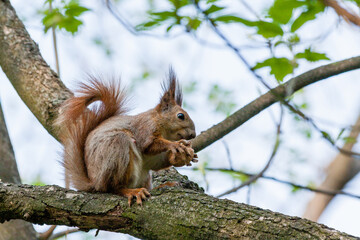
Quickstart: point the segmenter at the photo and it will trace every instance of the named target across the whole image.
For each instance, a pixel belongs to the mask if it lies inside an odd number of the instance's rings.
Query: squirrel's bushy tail
[[[108,82],[103,82],[91,76],[87,83],[80,83],[79,88],[75,93],[79,95],[72,97],[64,102],[61,106],[59,115],[55,121],[54,125],[58,127],[60,141],[64,144],[63,162],[65,170],[65,183],[68,188],[70,184],[74,187],[79,190],[89,191],[93,190],[91,182],[88,176],[84,153],[85,144],[88,134],[97,127],[100,123],[113,116],[123,114],[127,111],[124,106],[126,102],[126,96],[119,84],[114,81]],[[101,103],[96,103],[89,110],[88,106],[97,101]]]

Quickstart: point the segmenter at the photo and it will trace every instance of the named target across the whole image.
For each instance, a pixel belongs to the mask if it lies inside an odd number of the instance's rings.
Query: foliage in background
[[[90,11],[90,9],[85,7],[80,4],[79,0],[71,0],[63,1],[65,0],[60,1],[46,0],[44,5],[47,9],[39,12],[43,14],[42,24],[43,22],[45,34],[52,27],[60,29],[70,33],[73,35],[78,32],[80,26],[83,25],[83,21],[80,18],[84,13]],[[53,7],[50,10],[49,5],[53,3],[59,2],[59,6]]]
[[[312,49],[311,45],[304,50],[298,50],[295,46],[301,44],[301,39],[298,30],[307,24],[316,19],[319,15],[324,14],[325,6],[322,1],[312,0],[275,0],[271,6],[263,12],[262,16],[258,16],[258,19],[252,20],[242,17],[240,13],[236,14],[231,14],[231,8],[224,5],[223,1],[217,0],[199,0],[195,1],[187,0],[166,0],[168,7],[166,10],[160,10],[155,7],[148,11],[148,19],[135,27],[139,31],[146,31],[161,27],[167,32],[175,31],[175,29],[182,29],[187,32],[192,32],[196,33],[202,27],[208,27],[210,22],[215,25],[221,27],[232,24],[240,24],[252,31],[251,38],[266,43],[269,49],[270,56],[262,61],[257,63],[253,67],[254,70],[267,67],[270,67],[270,72],[280,84],[288,74],[292,74],[299,65],[299,60],[305,60],[309,62],[313,62],[323,60],[330,60],[325,53],[319,53]],[[289,54],[276,54],[276,49],[285,46],[288,50]],[[196,4],[199,6],[197,9]]]

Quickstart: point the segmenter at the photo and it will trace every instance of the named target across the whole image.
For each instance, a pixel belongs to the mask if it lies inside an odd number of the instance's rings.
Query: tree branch
[[[320,224],[296,217],[292,217],[224,199],[220,200],[205,194],[185,178],[181,178],[181,187],[153,190],[151,199],[145,202],[142,208],[135,205],[129,208],[126,199],[115,195],[105,194],[93,194],[68,190],[55,186],[39,186],[17,185],[0,183],[0,221],[18,218],[38,224],[51,224],[73,226],[77,226],[83,230],[97,229],[118,232],[127,233],[140,238],[151,239],[224,239],[232,238],[263,239],[357,239],[354,237],[337,231]],[[172,169],[157,176],[158,183],[167,178],[164,174],[178,178],[176,171]]]
[[[285,83],[267,92],[251,102],[228,117],[224,120],[198,135],[193,141],[193,146],[195,151],[199,151],[213,143],[241,125],[271,105],[279,101],[278,95],[283,98],[290,96],[295,92],[308,85],[338,74],[360,68],[360,56],[358,56],[322,66],[309,71],[291,79]]]

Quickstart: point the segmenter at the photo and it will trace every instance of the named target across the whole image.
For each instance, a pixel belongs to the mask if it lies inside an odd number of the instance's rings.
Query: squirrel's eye
[[[178,113],[177,116],[179,119],[184,120],[185,118],[185,117],[183,113]]]

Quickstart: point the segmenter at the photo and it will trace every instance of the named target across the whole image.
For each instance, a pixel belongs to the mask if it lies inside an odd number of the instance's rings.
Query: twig
[[[39,234],[39,240],[46,240],[50,238],[52,234],[56,227],[56,225],[52,225],[47,231],[40,233]]]
[[[81,231],[77,228],[72,228],[74,229],[69,229],[55,234],[51,236],[49,240],[53,240],[61,237],[72,233],[73,233]]]
[[[256,18],[260,20],[261,19],[260,17],[256,12],[246,1],[242,0],[239,1],[244,5],[244,7],[248,9],[248,11],[252,13]]]
[[[250,205],[250,201],[251,191],[251,187],[253,186],[249,185],[248,184],[247,195],[246,202],[249,206]]]
[[[52,31],[53,44],[54,48],[55,60],[56,66],[56,70],[59,77],[60,77],[60,71],[59,62],[58,51],[57,44],[55,27],[51,27]],[[50,0],[49,3],[49,12],[52,12],[52,0]]]
[[[226,151],[227,157],[229,164],[231,170],[233,170],[233,167],[231,155],[229,147],[226,141],[224,139],[222,142],[224,146]]]
[[[360,195],[358,195],[350,193],[340,190],[327,190],[306,186],[288,181],[286,180],[282,180],[275,177],[263,175],[261,178],[281,183],[293,186],[293,187],[310,191],[334,196],[338,194],[343,195],[354,198],[360,199]],[[234,172],[235,173],[244,175],[250,177],[254,176],[256,174],[252,174],[242,171],[235,171],[223,168],[210,168],[208,167],[204,170],[211,171]],[[197,168],[193,168],[189,170],[198,170]]]
[[[217,197],[221,197],[226,195],[237,191],[245,186],[249,185],[254,182],[258,179],[262,177],[263,175],[267,170],[270,166],[278,150],[280,142],[281,127],[282,123],[283,115],[283,110],[281,107],[280,118],[278,125],[277,123],[276,138],[275,143],[271,154],[270,157],[265,166],[259,173],[250,177],[249,179],[238,186],[231,189],[217,196]]]

